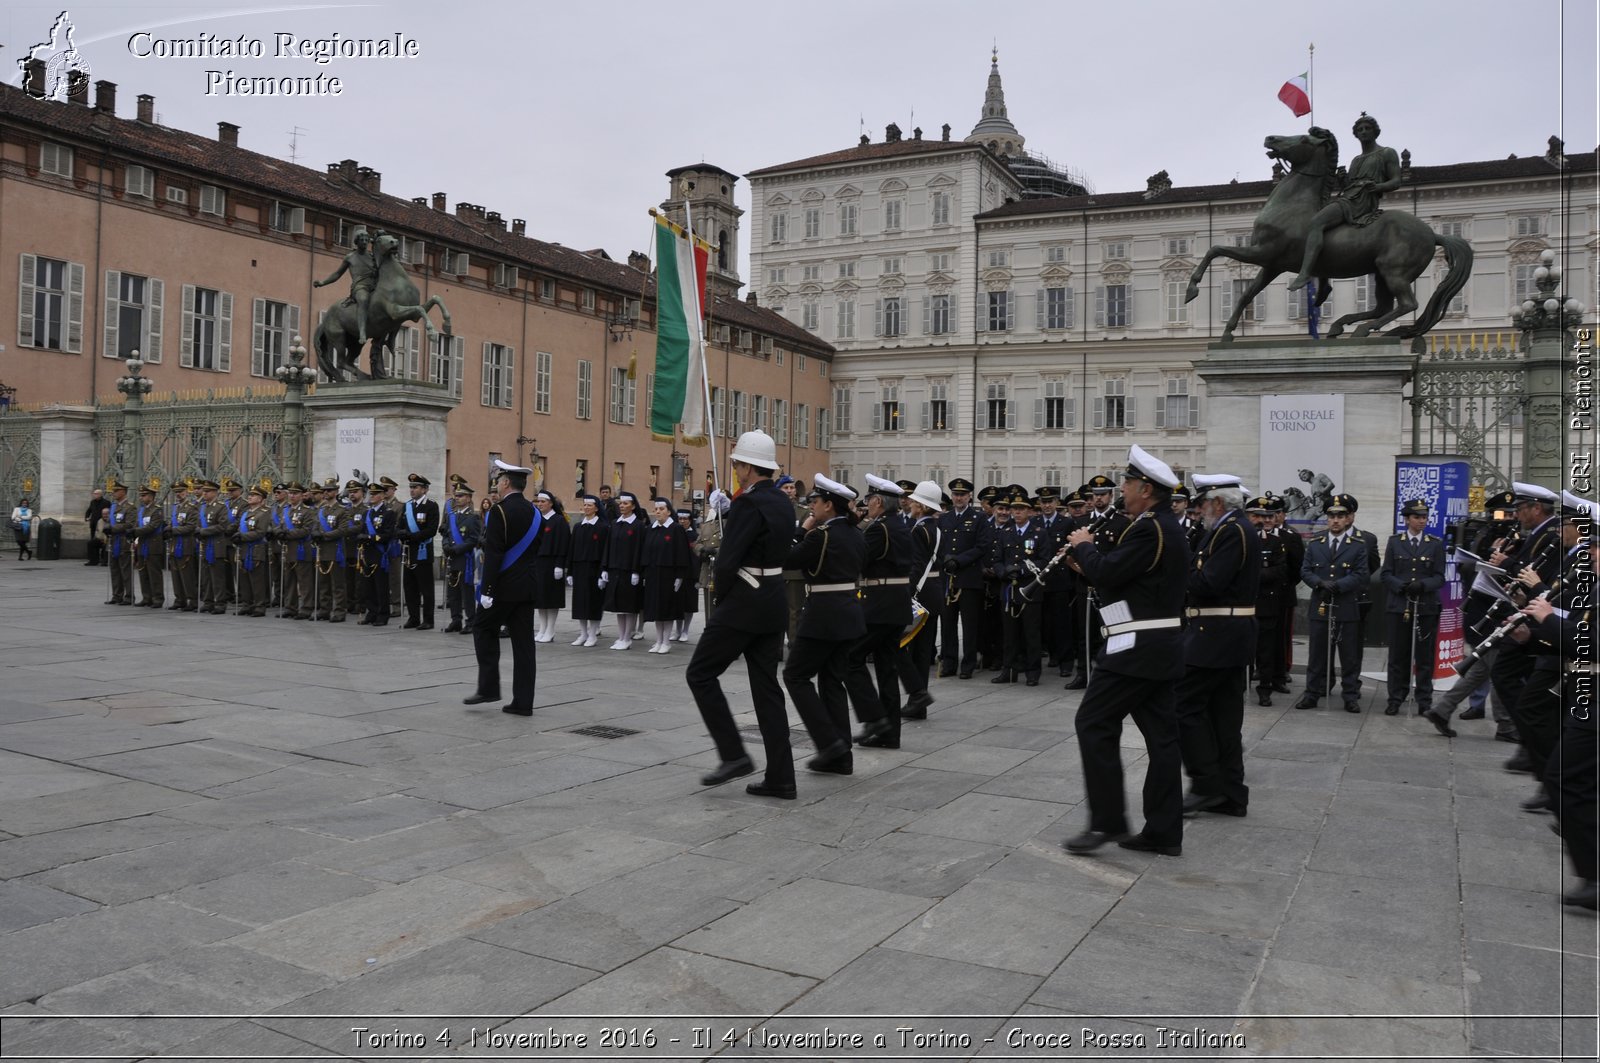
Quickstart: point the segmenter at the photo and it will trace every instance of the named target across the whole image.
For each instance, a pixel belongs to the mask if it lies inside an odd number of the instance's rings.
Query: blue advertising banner
[[[1465,519],[1469,514],[1470,466],[1467,461],[1453,456],[1406,456],[1396,458],[1394,529],[1396,533],[1404,529],[1404,521],[1399,510],[1408,502],[1421,498],[1428,506],[1430,512],[1426,532],[1444,539],[1447,525]]]

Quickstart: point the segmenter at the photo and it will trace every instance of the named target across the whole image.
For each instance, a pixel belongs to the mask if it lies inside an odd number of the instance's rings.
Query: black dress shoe
[[[1359,703],[1352,701],[1345,701],[1342,706],[1347,713],[1359,713],[1362,711]]]
[[[454,633],[459,632],[463,629],[460,621],[453,621],[443,629],[445,633]]]
[[[1482,706],[1472,707],[1470,707],[1459,715],[1461,719],[1466,720],[1483,719],[1485,716],[1485,711]]]
[[[1271,688],[1272,692],[1287,694],[1292,692],[1288,682],[1280,680],[1274,683]]]
[[[866,739],[881,737],[893,733],[893,726],[886,720],[878,720],[865,723],[859,733],[853,737],[856,744],[866,744]]]
[[[740,777],[746,776],[754,772],[754,765],[749,757],[745,756],[732,761],[721,762],[715,770],[701,777],[700,781],[703,786],[715,786]]]
[[[502,701],[501,696],[497,695],[492,696],[475,693],[463,699],[463,705],[474,705]]]
[[[1077,853],[1090,853],[1112,842],[1121,842],[1128,837],[1127,832],[1108,832],[1087,830],[1064,841],[1063,846],[1067,851]]]
[[[520,708],[508,705],[502,708],[503,713],[527,717],[532,715],[532,707]]]
[[[419,624],[417,630],[434,630],[434,624],[430,623]]]
[[[1025,685],[1029,687],[1035,687],[1039,685],[1039,673],[1034,673],[1026,676],[1025,681]]]
[[[1085,689],[1087,685],[1087,676],[1081,671],[1075,671],[1066,684],[1064,688],[1068,690],[1074,690]]]
[[[419,621],[412,619],[408,619],[402,626],[403,629],[414,629],[419,627]]]
[[[963,680],[967,680],[972,678],[973,674],[972,670],[960,671],[957,677]]]
[[[1505,762],[1504,769],[1510,772],[1530,772],[1534,769],[1532,759],[1525,748],[1521,748],[1510,758]]]
[[[1222,805],[1228,803],[1228,799],[1220,795],[1210,795],[1190,794],[1184,799],[1181,812],[1185,815],[1195,815],[1201,812],[1209,811]]]
[[[1593,880],[1587,880],[1583,885],[1563,895],[1563,904],[1573,906],[1585,908],[1592,911],[1597,910],[1597,905],[1600,905],[1600,884]]]
[[[1398,714],[1400,710],[1400,702],[1390,702],[1385,706],[1384,714],[1388,716],[1393,716]]]
[[[1554,810],[1548,795],[1542,793],[1520,803],[1522,810],[1526,812],[1537,813]]]
[[[1307,710],[1316,708],[1319,699],[1314,696],[1307,694],[1296,701],[1293,707],[1297,710]]]
[[[180,611],[185,607],[180,603],[176,603],[166,607],[168,611]]]
[[[925,691],[910,696],[902,712],[902,719],[923,720],[927,718],[927,710],[934,700],[932,696]]]
[[[957,668],[953,665],[941,663],[937,673],[937,678],[945,678],[954,676],[957,672]]]
[[[1456,731],[1450,727],[1448,720],[1435,712],[1430,708],[1422,713],[1423,718],[1429,721],[1440,734],[1446,737],[1456,737]]]
[[[989,681],[993,684],[1008,684],[1014,681],[1013,672],[1009,669],[1001,669],[996,676]]]
[[[1142,833],[1121,840],[1117,843],[1120,847],[1134,851],[1153,852],[1161,855],[1180,857],[1182,849],[1181,845],[1167,845],[1159,844],[1152,840]]]
[[[786,800],[795,800],[797,796],[797,790],[795,785],[778,785],[764,781],[748,783],[745,791],[753,796],[770,797]]]
[[[1495,741],[1503,742],[1512,744],[1516,744],[1519,740],[1515,734],[1497,731],[1493,737]]]
[[[1266,691],[1258,692],[1258,704],[1263,707],[1270,707],[1272,703],[1270,692]]]
[[[853,761],[850,744],[844,740],[832,744],[822,750],[814,757],[807,761],[806,768],[814,772],[848,775],[853,773]]]
[[[894,734],[886,733],[856,739],[856,744],[862,747],[895,749],[899,749],[901,745],[899,736]]]

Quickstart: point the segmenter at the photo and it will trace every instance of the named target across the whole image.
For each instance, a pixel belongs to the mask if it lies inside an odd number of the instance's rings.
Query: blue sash
[[[376,539],[377,532],[373,520],[374,507],[369,507],[364,517],[365,528],[369,538]],[[376,543],[374,545],[379,547],[379,567],[386,572],[389,567],[389,553]]]
[[[174,530],[172,556],[175,560],[181,560],[185,556],[183,547],[184,537],[177,532],[179,503],[174,502],[169,505],[169,518],[168,527]]]
[[[344,541],[342,537],[337,540],[336,555],[336,563],[340,566],[344,566],[346,562],[344,551]],[[319,510],[318,518],[325,533],[333,530],[333,526],[325,513]]]
[[[409,530],[412,534],[416,534],[420,531],[415,514],[415,501],[406,501],[405,510]],[[415,561],[425,561],[429,559],[428,550],[428,541],[421,541],[417,543]]]
[[[148,559],[149,555],[149,543],[145,538],[141,537],[137,541],[137,552],[139,557]],[[137,508],[135,526],[137,528],[143,528],[146,522],[145,513],[145,507],[141,505]]]
[[[113,558],[120,557],[123,544],[122,533],[116,530],[117,508],[117,502],[112,502],[108,512],[107,525],[108,536],[111,541],[111,554]]]
[[[520,558],[534,542],[542,524],[542,514],[534,508],[530,525],[526,534],[503,556],[499,571],[504,572]],[[478,585],[481,592],[481,578]]]
[[[204,537],[203,559],[208,564],[215,563],[214,537]],[[198,510],[199,525],[202,530],[209,530],[209,524],[206,511],[207,504],[202,502]]]
[[[466,584],[475,585],[475,551],[467,550],[461,556],[463,560],[462,577]],[[448,530],[453,543],[459,546],[463,543],[463,537],[460,532],[457,517],[457,513],[453,508],[445,506],[448,519]]]

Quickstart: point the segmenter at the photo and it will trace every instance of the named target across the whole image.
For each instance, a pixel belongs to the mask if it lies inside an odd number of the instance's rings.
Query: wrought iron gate
[[[282,389],[248,388],[177,393],[170,397],[142,402],[136,413],[120,402],[97,405],[94,428],[99,482],[114,476],[131,486],[155,478],[164,486],[185,475],[214,480],[229,476],[243,483],[265,480],[275,482],[285,478],[286,456],[291,453]],[[302,426],[301,448],[309,449],[309,432]]]
[[[1418,356],[1412,388],[1412,454],[1458,454],[1470,462],[1473,482],[1492,494],[1508,489],[1523,466],[1523,433],[1527,402],[1524,352],[1503,347],[1438,348]]]
[[[40,455],[41,433],[39,424],[30,415],[17,413],[0,413],[0,505],[7,514],[24,494],[31,498],[37,508],[40,486]]]

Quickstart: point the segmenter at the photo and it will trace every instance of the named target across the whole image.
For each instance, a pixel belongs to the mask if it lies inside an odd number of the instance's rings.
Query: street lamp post
[[[298,481],[305,478],[303,438],[304,422],[303,412],[306,388],[316,380],[316,369],[304,364],[307,353],[301,337],[295,335],[288,352],[289,364],[278,366],[273,375],[285,385],[285,407],[284,444],[286,449],[283,466],[289,479]]]
[[[129,456],[128,467],[120,470],[124,477],[129,477],[134,483],[145,479],[142,428],[142,398],[153,389],[153,382],[141,375],[145,365],[138,350],[134,350],[125,363],[129,373],[116,381],[116,389],[125,395],[124,415],[122,429],[122,452]],[[133,470],[130,477],[129,468]]]
[[[1528,336],[1528,351],[1525,363],[1525,396],[1526,406],[1523,455],[1523,478],[1532,483],[1564,483],[1567,472],[1565,460],[1566,420],[1564,412],[1567,331],[1581,323],[1585,307],[1578,299],[1559,297],[1563,275],[1552,250],[1544,250],[1532,276],[1539,295],[1526,299],[1513,313],[1512,322]]]

